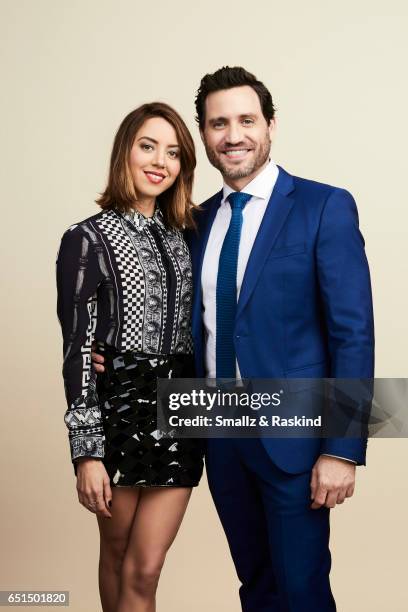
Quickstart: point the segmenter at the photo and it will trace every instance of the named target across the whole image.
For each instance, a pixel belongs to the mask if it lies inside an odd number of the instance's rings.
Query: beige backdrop
[[[278,110],[278,129],[272,157],[292,173],[348,188],[356,198],[372,272],[377,336],[377,376],[407,377],[406,357],[408,293],[406,154],[407,86],[406,82],[408,9],[405,0],[381,2],[376,0],[236,1],[36,0],[1,0],[2,112],[2,273],[4,277],[2,352],[3,398],[1,424],[1,552],[0,589],[70,589],[72,612],[100,610],[97,585],[98,533],[95,517],[78,504],[63,417],[65,406],[61,376],[61,338],[55,312],[54,261],[61,234],[70,224],[97,212],[93,200],[104,185],[113,135],[124,115],[141,103],[159,98],[177,107],[191,128],[198,146],[199,167],[194,196],[199,202],[220,188],[219,174],[208,165],[195,125],[193,99],[202,74],[224,65],[243,65],[258,75],[270,88]],[[369,443],[368,468],[359,468],[356,496],[332,513],[333,586],[340,612],[406,612],[408,604],[406,581],[408,539],[406,527],[408,440],[374,440]],[[204,480],[194,495],[177,541],[169,554],[160,586],[158,609],[162,612],[239,611],[237,583],[225,541]]]

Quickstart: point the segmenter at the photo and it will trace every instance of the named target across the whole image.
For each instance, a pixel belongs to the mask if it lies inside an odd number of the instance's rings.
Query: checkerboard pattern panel
[[[122,221],[112,210],[100,217],[97,222],[107,237],[113,249],[122,284],[123,310],[124,315],[121,344],[121,350],[142,350],[142,333],[145,293],[144,275],[133,245],[129,237],[121,226]]]

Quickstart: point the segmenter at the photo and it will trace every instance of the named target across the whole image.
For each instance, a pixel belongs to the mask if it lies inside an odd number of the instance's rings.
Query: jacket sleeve
[[[369,268],[364,248],[364,241],[359,229],[357,208],[351,193],[341,189],[335,189],[328,197],[321,219],[316,250],[320,292],[326,323],[330,361],[330,377],[338,379],[371,379],[374,375],[374,331],[372,298]],[[357,438],[345,437],[341,439],[329,438],[323,440],[322,453],[331,454],[364,464],[367,441],[365,437]],[[355,383],[344,381],[351,388],[357,387]]]
[[[103,458],[104,454],[104,439],[102,419],[96,391],[96,375],[91,364],[91,350],[97,321],[97,305],[96,292],[102,278],[97,255],[88,236],[80,226],[73,226],[63,235],[57,258],[56,274],[57,286],[57,312],[63,334],[63,374],[65,391],[68,407],[63,418],[68,429],[72,461],[76,471],[75,460],[81,457]]]

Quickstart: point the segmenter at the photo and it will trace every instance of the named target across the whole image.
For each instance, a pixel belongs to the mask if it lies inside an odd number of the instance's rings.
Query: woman
[[[196,160],[193,140],[184,122],[172,108],[162,102],[142,105],[125,118],[116,134],[111,157],[108,185],[98,201],[103,211],[67,229],[62,239],[57,262],[58,314],[62,328],[64,343],[63,373],[68,406],[65,415],[80,502],[97,516],[101,539],[99,574],[100,593],[104,612],[154,611],[157,584],[166,553],[177,533],[193,488],[198,485],[203,470],[202,447],[199,440],[163,438],[156,425],[156,387],[157,377],[192,376],[192,343],[190,323],[192,281],[189,252],[182,236],[182,229],[193,225],[191,195]],[[105,358],[105,372],[96,378],[90,358],[93,341]]]

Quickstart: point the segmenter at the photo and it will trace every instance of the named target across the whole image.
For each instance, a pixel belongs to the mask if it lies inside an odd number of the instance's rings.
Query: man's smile
[[[246,148],[242,148],[238,149],[224,149],[222,152],[228,159],[239,160],[243,159],[254,149]]]

